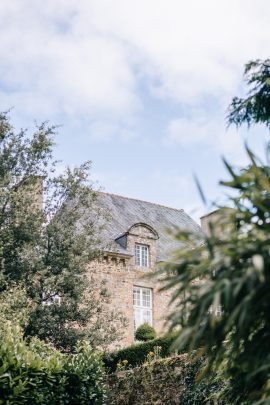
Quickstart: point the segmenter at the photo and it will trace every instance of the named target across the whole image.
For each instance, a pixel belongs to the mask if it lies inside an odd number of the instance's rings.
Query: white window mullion
[[[148,323],[152,326],[152,290],[148,288],[140,287],[134,287],[133,292],[134,319],[134,329],[136,330],[140,325],[144,323]]]
[[[144,267],[149,267],[149,248],[147,245],[139,244],[136,243],[135,246],[135,263],[137,266]]]

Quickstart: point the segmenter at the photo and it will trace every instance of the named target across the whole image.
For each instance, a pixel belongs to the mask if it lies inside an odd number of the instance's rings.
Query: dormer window
[[[135,247],[135,265],[142,267],[149,267],[149,248],[147,245],[141,244],[137,244],[136,242]]]

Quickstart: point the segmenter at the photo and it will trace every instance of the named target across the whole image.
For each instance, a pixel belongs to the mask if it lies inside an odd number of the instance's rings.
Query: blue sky
[[[60,125],[55,156],[66,164],[75,165],[89,159],[93,161],[92,177],[106,191],[184,209],[196,220],[210,208],[203,206],[193,180],[194,173],[198,176],[209,201],[223,198],[223,190],[218,187],[219,180],[227,177],[220,156],[225,156],[231,163],[240,166],[247,162],[242,142],[245,138],[260,155],[269,134],[263,128],[245,129],[226,128],[226,110],[233,96],[243,94],[245,90],[242,78],[244,64],[251,59],[269,57],[270,29],[270,5],[268,0],[206,0],[202,2],[198,0],[28,0],[2,0],[0,4],[0,109],[5,110],[14,107],[11,113],[13,123],[18,127],[33,127],[34,121],[47,121]]]

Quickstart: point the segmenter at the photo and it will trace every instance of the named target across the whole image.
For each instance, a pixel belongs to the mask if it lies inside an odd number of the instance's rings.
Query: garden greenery
[[[127,361],[126,368],[130,367],[134,367],[138,365],[143,364],[147,359],[148,354],[151,352],[155,353],[155,348],[159,346],[159,353],[160,357],[166,357],[170,355],[176,351],[172,349],[172,344],[175,338],[175,334],[171,333],[159,338],[154,339],[143,343],[138,343],[112,353],[108,353],[104,355],[103,360],[106,367],[108,368],[109,372],[113,372],[117,369],[117,365],[123,361]]]
[[[76,351],[73,355],[61,353],[49,345],[35,338],[30,339],[28,344],[24,339],[20,327],[7,322],[1,327],[0,338],[0,404],[19,405],[27,404],[76,405],[90,404],[103,405],[106,401],[107,389],[104,369],[100,354],[92,350],[88,343],[82,342],[76,346]]]
[[[196,360],[196,356],[192,358],[187,356],[187,354],[183,354],[166,358],[160,358],[151,351],[145,363],[133,369],[127,369],[124,364],[119,368],[117,373],[110,374],[108,379],[110,387],[109,396],[109,404],[116,405],[145,404],[173,404],[200,405],[204,404],[213,405],[212,396],[222,388],[222,381],[217,379],[215,380],[197,380],[200,374],[204,363],[203,359]],[[223,405],[224,403],[218,401],[218,405]]]
[[[109,309],[110,297],[104,285],[97,281],[89,269],[89,262],[99,255],[99,229],[106,221],[107,213],[100,210],[97,203],[98,195],[94,189],[89,175],[91,162],[86,162],[78,167],[63,169],[56,174],[57,163],[53,158],[55,128],[45,123],[37,127],[32,134],[25,130],[15,131],[11,123],[9,113],[0,113],[0,306],[8,317],[12,316],[12,311],[17,314],[19,300],[12,301],[11,296],[26,295],[21,301],[24,312],[22,325],[25,335],[38,337],[65,351],[72,351],[79,340],[88,339],[92,345],[105,347],[121,337],[122,328],[125,324],[123,315],[113,309]]]
[[[269,352],[270,330],[270,296],[269,292],[270,274],[270,169],[257,160],[251,151],[247,149],[250,161],[249,167],[242,170],[233,169],[229,164],[225,162],[231,178],[221,184],[236,191],[230,202],[230,208],[219,209],[218,216],[210,225],[209,234],[205,235],[204,244],[200,243],[192,232],[180,232],[177,237],[186,242],[193,242],[193,249],[179,250],[173,264],[168,264],[166,268],[167,277],[166,288],[174,288],[174,300],[177,306],[170,316],[171,326],[179,330],[175,345],[180,349],[187,346],[191,350],[201,347],[208,358],[208,369],[217,372],[222,371],[223,378],[227,383],[220,395],[231,403],[243,404],[258,400],[270,401],[270,356]],[[221,308],[222,315],[217,317],[216,308]]]
[[[269,164],[270,152],[268,144],[266,151],[266,163],[260,161],[247,146],[246,150],[249,158],[249,165],[241,169],[234,168],[225,161],[230,180],[220,183],[234,192],[227,207],[220,208],[213,216],[203,244],[190,232],[178,233],[178,239],[193,243],[193,249],[179,251],[175,260],[176,264],[167,266],[166,270],[167,279],[165,288],[174,288],[173,299],[177,307],[170,316],[172,328],[178,327],[178,336],[174,346],[181,348],[187,345],[190,350],[200,347],[202,353],[206,353],[207,365],[204,370],[215,379],[218,374],[224,383],[216,395],[218,403],[222,400],[226,403],[248,404],[253,403],[270,403],[270,356],[269,352],[270,330],[270,296],[269,292],[270,272],[270,169]],[[270,59],[254,60],[246,64],[244,76],[249,89],[245,98],[234,97],[229,107],[228,124],[243,125],[264,124],[269,130],[270,116]]]

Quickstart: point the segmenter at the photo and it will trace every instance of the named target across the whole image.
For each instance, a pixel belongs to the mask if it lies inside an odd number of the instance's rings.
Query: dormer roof
[[[175,240],[173,235],[173,231],[188,229],[202,236],[201,227],[189,216],[185,213],[183,209],[176,209],[149,202],[108,193],[99,192],[97,202],[100,208],[104,209],[108,214],[108,219],[105,223],[100,236],[104,250],[115,252],[122,254],[133,255],[133,252],[129,252],[125,249],[123,244],[119,243],[120,238],[132,231],[135,226],[142,225],[148,227],[155,235],[157,251],[157,261],[169,261],[170,253],[180,246],[180,242]]]

